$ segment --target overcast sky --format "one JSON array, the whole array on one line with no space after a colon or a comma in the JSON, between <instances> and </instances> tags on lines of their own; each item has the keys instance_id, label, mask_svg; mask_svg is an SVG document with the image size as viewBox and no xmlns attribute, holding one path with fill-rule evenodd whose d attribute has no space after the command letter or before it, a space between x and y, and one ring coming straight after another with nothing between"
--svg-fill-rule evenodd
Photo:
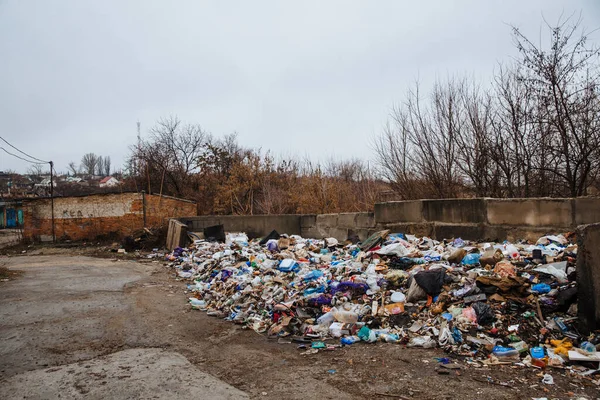
<instances>
[{"instance_id":1,"label":"overcast sky","mask_svg":"<svg viewBox=\"0 0 600 400\"><path fill-rule=\"evenodd\" d=\"M324 158L372 157L367 142L384 127L391 105L401 102L408 87L417 79L427 88L436 78L454 74L470 74L488 83L497 63L514 55L508 23L516 25L527 34L538 38L543 16L553 22L563 13L582 12L586 28L600 28L600 0L491 0L295 1L170 1L0 0L0 136L37 158L54 160L58 171L65 171L69 160L78 162L87 151L111 156L114 166L120 167L136 137L136 121L141 121L143 135L160 116L177 115L184 121L199 124L216 136L237 131L242 145L272 150L278 154ZM26 171L29 165L0 151L0 170Z\"/></svg>"}]
</instances>

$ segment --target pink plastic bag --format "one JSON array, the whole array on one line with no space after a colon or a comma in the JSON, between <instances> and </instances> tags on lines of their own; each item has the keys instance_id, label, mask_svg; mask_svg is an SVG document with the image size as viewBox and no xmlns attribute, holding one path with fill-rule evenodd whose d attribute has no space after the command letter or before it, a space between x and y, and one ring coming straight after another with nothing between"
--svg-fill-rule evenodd
<instances>
[{"instance_id":1,"label":"pink plastic bag","mask_svg":"<svg viewBox=\"0 0 600 400\"><path fill-rule=\"evenodd\" d=\"M477 320L477 316L475 311L472 307L468 307L464 309L463 310L462 315L467 318L473 322L476 322Z\"/></svg>"}]
</instances>

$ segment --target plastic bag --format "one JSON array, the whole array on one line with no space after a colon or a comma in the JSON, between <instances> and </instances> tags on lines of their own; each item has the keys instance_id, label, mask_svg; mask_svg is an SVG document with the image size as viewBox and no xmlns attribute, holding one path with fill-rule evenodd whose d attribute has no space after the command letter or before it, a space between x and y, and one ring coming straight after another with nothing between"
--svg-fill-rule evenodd
<instances>
[{"instance_id":1,"label":"plastic bag","mask_svg":"<svg viewBox=\"0 0 600 400\"><path fill-rule=\"evenodd\" d=\"M391 302L396 303L404 303L406 300L406 296L401 292L393 292L390 297Z\"/></svg>"},{"instance_id":2,"label":"plastic bag","mask_svg":"<svg viewBox=\"0 0 600 400\"><path fill-rule=\"evenodd\" d=\"M488 304L480 302L475 302L471 307L475 312L477 321L479 325L486 325L493 322L495 319L495 315L492 309Z\"/></svg>"},{"instance_id":3,"label":"plastic bag","mask_svg":"<svg viewBox=\"0 0 600 400\"><path fill-rule=\"evenodd\" d=\"M461 263L464 265L476 265L480 263L480 259L481 255L478 253L471 253L467 255L462 259Z\"/></svg>"},{"instance_id":4,"label":"plastic bag","mask_svg":"<svg viewBox=\"0 0 600 400\"><path fill-rule=\"evenodd\" d=\"M472 306L470 307L464 308L462 311L462 316L473 322L476 322L477 320L477 315L475 311Z\"/></svg>"},{"instance_id":5,"label":"plastic bag","mask_svg":"<svg viewBox=\"0 0 600 400\"><path fill-rule=\"evenodd\" d=\"M406 297L407 302L414 302L425 299L427 298L427 294L418 284L414 278L412 280L408 291Z\"/></svg>"},{"instance_id":6,"label":"plastic bag","mask_svg":"<svg viewBox=\"0 0 600 400\"><path fill-rule=\"evenodd\" d=\"M547 293L551 291L551 287L548 285L544 283L538 283L540 284L533 285L531 289L534 292L538 293L543 294Z\"/></svg>"},{"instance_id":7,"label":"plastic bag","mask_svg":"<svg viewBox=\"0 0 600 400\"><path fill-rule=\"evenodd\" d=\"M535 268L534 271L541 272L554 276L558 281L560 283L568 283L567 275L564 269L566 268L567 262L561 262L559 263L548 264ZM563 269L559 269L561 266Z\"/></svg>"},{"instance_id":8,"label":"plastic bag","mask_svg":"<svg viewBox=\"0 0 600 400\"><path fill-rule=\"evenodd\" d=\"M370 329L366 326L364 326L358 331L357 335L362 341L366 341L367 342L372 343L377 341L377 338L375 332Z\"/></svg>"},{"instance_id":9,"label":"plastic bag","mask_svg":"<svg viewBox=\"0 0 600 400\"><path fill-rule=\"evenodd\" d=\"M429 336L418 336L410 339L409 343L408 343L407 347L416 347L431 348L436 347L436 342Z\"/></svg>"},{"instance_id":10,"label":"plastic bag","mask_svg":"<svg viewBox=\"0 0 600 400\"><path fill-rule=\"evenodd\" d=\"M409 252L403 244L399 243L391 243L393 244L386 245L375 251L376 254L383 255L393 255L398 256L400 257L405 256L410 253Z\"/></svg>"},{"instance_id":11,"label":"plastic bag","mask_svg":"<svg viewBox=\"0 0 600 400\"><path fill-rule=\"evenodd\" d=\"M418 272L414 277L414 279L420 287L424 290L426 294L433 296L437 296L441 291L441 290L446 278L446 269L439 269L437 270L429 270Z\"/></svg>"},{"instance_id":12,"label":"plastic bag","mask_svg":"<svg viewBox=\"0 0 600 400\"><path fill-rule=\"evenodd\" d=\"M502 278L508 277L512 277L516 276L516 270L514 265L508 261L502 261L497 263L493 270L493 272Z\"/></svg>"}]
</instances>

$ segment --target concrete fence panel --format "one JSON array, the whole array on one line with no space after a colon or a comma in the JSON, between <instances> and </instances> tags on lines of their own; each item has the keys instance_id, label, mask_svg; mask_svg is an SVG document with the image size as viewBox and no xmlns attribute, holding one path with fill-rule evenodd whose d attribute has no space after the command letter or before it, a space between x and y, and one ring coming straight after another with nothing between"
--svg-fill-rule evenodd
<instances>
[{"instance_id":1,"label":"concrete fence panel","mask_svg":"<svg viewBox=\"0 0 600 400\"><path fill-rule=\"evenodd\" d=\"M398 223L420 223L424 221L423 216L423 202L419 200L414 201L398 201L383 203L376 203L374 207L374 219L377 224Z\"/></svg>"},{"instance_id":2,"label":"concrete fence panel","mask_svg":"<svg viewBox=\"0 0 600 400\"><path fill-rule=\"evenodd\" d=\"M571 199L487 199L487 222L491 225L525 226L540 227L566 227L573 226L573 203Z\"/></svg>"},{"instance_id":3,"label":"concrete fence panel","mask_svg":"<svg viewBox=\"0 0 600 400\"><path fill-rule=\"evenodd\" d=\"M574 214L575 224L579 225L600 222L600 198L577 198L573 199L574 209Z\"/></svg>"},{"instance_id":4,"label":"concrete fence panel","mask_svg":"<svg viewBox=\"0 0 600 400\"><path fill-rule=\"evenodd\" d=\"M446 223L482 223L486 222L486 208L485 199L456 199L434 200L423 200L423 216L426 221Z\"/></svg>"},{"instance_id":5,"label":"concrete fence panel","mask_svg":"<svg viewBox=\"0 0 600 400\"><path fill-rule=\"evenodd\" d=\"M580 322L580 328L585 332L593 331L600 328L600 224L583 225L578 228L578 247L577 266L578 298L578 314Z\"/></svg>"}]
</instances>

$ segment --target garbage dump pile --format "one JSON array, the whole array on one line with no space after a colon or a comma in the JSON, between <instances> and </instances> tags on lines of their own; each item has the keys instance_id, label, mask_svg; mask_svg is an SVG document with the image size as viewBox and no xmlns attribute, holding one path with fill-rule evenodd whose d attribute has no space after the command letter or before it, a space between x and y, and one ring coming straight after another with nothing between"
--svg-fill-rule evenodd
<instances>
[{"instance_id":1,"label":"garbage dump pile","mask_svg":"<svg viewBox=\"0 0 600 400\"><path fill-rule=\"evenodd\" d=\"M362 243L340 243L334 238L319 240L278 234L274 231L262 240L249 241L245 234L228 234L224 243L197 240L188 248L178 248L166 257L179 277L191 281L188 285L189 300L192 307L245 326L286 343L295 342L309 354L348 345L381 341L415 347L439 347L468 363L491 364L507 362L538 366L559 366L580 360L597 360L598 335L583 337L576 330L577 287L575 277L576 245L569 242L569 235L543 236L535 243L476 243L458 239L440 241L384 231L376 233Z\"/></svg>"}]
</instances>

